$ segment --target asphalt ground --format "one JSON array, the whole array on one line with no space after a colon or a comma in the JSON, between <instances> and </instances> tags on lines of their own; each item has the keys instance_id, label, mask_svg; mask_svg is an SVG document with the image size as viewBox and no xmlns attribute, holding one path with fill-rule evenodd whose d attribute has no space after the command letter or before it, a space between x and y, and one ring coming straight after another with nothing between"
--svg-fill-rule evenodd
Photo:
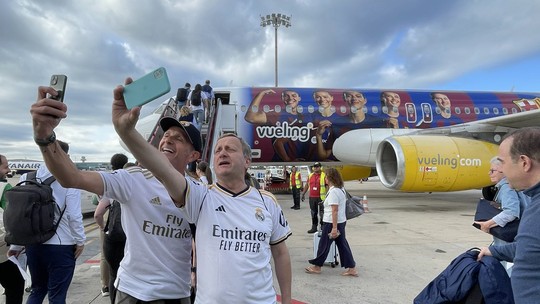
<instances>
[{"instance_id":1,"label":"asphalt ground","mask_svg":"<svg viewBox=\"0 0 540 304\"><path fill-rule=\"evenodd\" d=\"M363 303L372 304L411 303L415 296L449 264L456 256L473 247L490 245L491 240L490 236L472 227L472 223L476 204L481 195L480 190L473 190L449 193L405 193L387 190L376 179L361 183L356 181L346 183L346 188L354 195L367 195L370 212L347 222L346 235L356 261L360 277L344 277L339 274L344 270L339 265L333 269L330 265L325 265L321 274L308 274L304 270L313 254L313 236L305 232L312 226L307 201L301 203L301 210L292 210L292 195L276 195L293 232L287 243L291 256L293 279L293 303ZM68 293L67 303L109 303L108 297L102 297L100 293L101 288L99 267L100 253L99 232L91 217L86 217L87 244L82 255L78 260L74 277Z\"/></svg>"}]
</instances>

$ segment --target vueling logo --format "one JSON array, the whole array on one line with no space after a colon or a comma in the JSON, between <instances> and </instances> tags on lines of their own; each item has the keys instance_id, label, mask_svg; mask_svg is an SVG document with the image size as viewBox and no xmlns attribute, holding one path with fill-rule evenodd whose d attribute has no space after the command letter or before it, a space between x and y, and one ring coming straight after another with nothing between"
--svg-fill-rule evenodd
<instances>
[{"instance_id":1,"label":"vueling logo","mask_svg":"<svg viewBox=\"0 0 540 304\"><path fill-rule=\"evenodd\" d=\"M304 126L296 126L292 125L294 122L290 124L287 122L276 123L276 126L257 126L256 131L259 138L289 138L295 141L307 142L310 138L310 130L313 129L313 123L309 122Z\"/></svg>"}]
</instances>

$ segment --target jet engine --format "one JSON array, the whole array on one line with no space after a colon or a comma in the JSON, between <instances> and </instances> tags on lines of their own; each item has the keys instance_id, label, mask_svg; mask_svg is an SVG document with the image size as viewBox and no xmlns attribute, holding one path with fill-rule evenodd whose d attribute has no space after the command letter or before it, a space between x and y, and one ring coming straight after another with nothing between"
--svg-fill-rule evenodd
<instances>
[{"instance_id":1,"label":"jet engine","mask_svg":"<svg viewBox=\"0 0 540 304\"><path fill-rule=\"evenodd\" d=\"M385 138L377 149L376 166L377 173L384 186L395 190L416 192L433 191L439 192L464 190L484 187L492 184L489 178L490 160L497 155L498 145L474 139L448 136L426 135L405 135Z\"/></svg>"}]
</instances>

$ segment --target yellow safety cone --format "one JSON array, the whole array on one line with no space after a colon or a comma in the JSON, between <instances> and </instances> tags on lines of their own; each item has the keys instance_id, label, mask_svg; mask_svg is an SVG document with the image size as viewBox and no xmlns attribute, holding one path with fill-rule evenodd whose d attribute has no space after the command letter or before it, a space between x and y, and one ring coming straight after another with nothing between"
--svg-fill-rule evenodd
<instances>
[{"instance_id":1,"label":"yellow safety cone","mask_svg":"<svg viewBox=\"0 0 540 304\"><path fill-rule=\"evenodd\" d=\"M364 212L368 213L369 212L370 212L368 205L368 201L366 193L365 195L364 193L362 201L362 205L364 209Z\"/></svg>"}]
</instances>

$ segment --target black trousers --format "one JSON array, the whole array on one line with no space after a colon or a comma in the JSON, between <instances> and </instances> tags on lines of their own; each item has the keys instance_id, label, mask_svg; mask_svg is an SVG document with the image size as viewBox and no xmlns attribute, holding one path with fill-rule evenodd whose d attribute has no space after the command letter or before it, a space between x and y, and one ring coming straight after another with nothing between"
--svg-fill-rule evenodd
<instances>
[{"instance_id":1,"label":"black trousers","mask_svg":"<svg viewBox=\"0 0 540 304\"><path fill-rule=\"evenodd\" d=\"M324 207L320 198L321 197L310 197L309 199L309 203L311 212L312 222L312 227L316 227L320 224L322 228L324 209Z\"/></svg>"},{"instance_id":2,"label":"black trousers","mask_svg":"<svg viewBox=\"0 0 540 304\"><path fill-rule=\"evenodd\" d=\"M109 264L110 275L109 284L109 295L111 304L115 303L116 294L116 290L114 286L114 283L116 279L120 263L124 256L124 252L125 242L118 242L112 241L106 237L104 239L103 247L105 258Z\"/></svg>"},{"instance_id":3,"label":"black trousers","mask_svg":"<svg viewBox=\"0 0 540 304\"><path fill-rule=\"evenodd\" d=\"M298 188L294 187L292 189L292 193L294 205L294 207L300 207L300 191L302 191Z\"/></svg>"},{"instance_id":4,"label":"black trousers","mask_svg":"<svg viewBox=\"0 0 540 304\"><path fill-rule=\"evenodd\" d=\"M25 282L16 265L10 261L6 261L0 264L0 283L3 287L5 291L6 304L21 304L23 301L24 286Z\"/></svg>"}]
</instances>

